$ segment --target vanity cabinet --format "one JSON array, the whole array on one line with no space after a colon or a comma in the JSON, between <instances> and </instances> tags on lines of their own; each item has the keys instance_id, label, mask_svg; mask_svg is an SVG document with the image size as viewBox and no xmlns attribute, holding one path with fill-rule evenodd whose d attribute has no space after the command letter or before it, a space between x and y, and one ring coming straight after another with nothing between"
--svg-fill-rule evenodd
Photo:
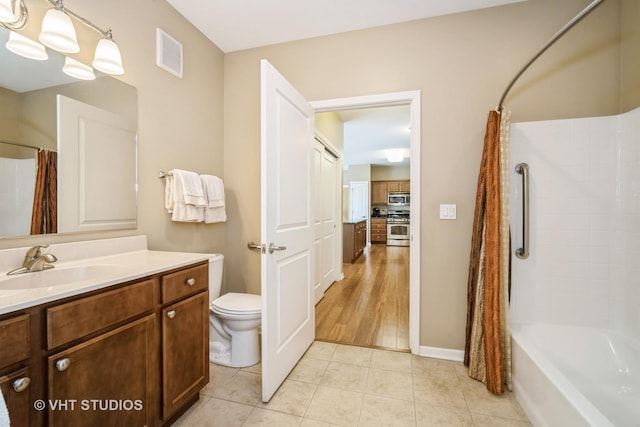
<instances>
[{"instance_id":1,"label":"vanity cabinet","mask_svg":"<svg viewBox=\"0 0 640 427\"><path fill-rule=\"evenodd\" d=\"M30 371L28 365L28 361L30 354L30 329L29 324L30 320L28 314L23 314L0 321L0 370L0 388L11 417L12 424L18 426L29 425L29 417L32 400Z\"/></svg>"},{"instance_id":2,"label":"vanity cabinet","mask_svg":"<svg viewBox=\"0 0 640 427\"><path fill-rule=\"evenodd\" d=\"M78 425L159 426L168 425L199 398L199 391L209 381L208 342L208 262L204 262L149 276L32 307L25 310L0 316L0 388L8 405L12 426L67 426ZM46 402L46 409L34 408L34 402L41 399Z\"/></svg>"},{"instance_id":3,"label":"vanity cabinet","mask_svg":"<svg viewBox=\"0 0 640 427\"><path fill-rule=\"evenodd\" d=\"M343 262L348 263L352 263L362 254L367 242L367 220L363 220L358 222L343 223Z\"/></svg>"},{"instance_id":4,"label":"vanity cabinet","mask_svg":"<svg viewBox=\"0 0 640 427\"><path fill-rule=\"evenodd\" d=\"M208 340L208 328L209 324L208 313L208 267L203 265L162 277L162 297L164 305L162 309L162 373L163 419L167 420L189 401L209 380Z\"/></svg>"},{"instance_id":5,"label":"vanity cabinet","mask_svg":"<svg viewBox=\"0 0 640 427\"><path fill-rule=\"evenodd\" d=\"M48 426L94 425L150 426L154 424L155 410L155 391L157 387L157 380L154 374L157 369L154 330L156 314L154 313L103 334L63 351L50 355L47 360L48 382L48 399L52 402L56 402L59 407L54 409L50 403L48 414Z\"/></svg>"}]
</instances>

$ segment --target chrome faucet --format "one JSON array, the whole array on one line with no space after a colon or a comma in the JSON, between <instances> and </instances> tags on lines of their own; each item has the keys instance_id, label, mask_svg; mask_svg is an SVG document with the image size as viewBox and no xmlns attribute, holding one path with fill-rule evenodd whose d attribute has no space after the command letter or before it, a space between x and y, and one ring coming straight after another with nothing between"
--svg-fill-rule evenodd
<instances>
[{"instance_id":1,"label":"chrome faucet","mask_svg":"<svg viewBox=\"0 0 640 427\"><path fill-rule=\"evenodd\" d=\"M40 249L47 248L50 245L37 245L30 248L27 252L24 259L22 267L17 268L8 272L7 275L12 275L31 272L41 271L54 268L55 267L51 264L57 261L57 257L50 253L42 254Z\"/></svg>"}]
</instances>

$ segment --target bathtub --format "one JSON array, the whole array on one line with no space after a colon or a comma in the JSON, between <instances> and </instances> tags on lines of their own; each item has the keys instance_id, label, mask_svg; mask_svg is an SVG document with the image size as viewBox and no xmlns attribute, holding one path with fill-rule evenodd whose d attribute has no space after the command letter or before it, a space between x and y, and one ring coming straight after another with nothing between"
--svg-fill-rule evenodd
<instances>
[{"instance_id":1,"label":"bathtub","mask_svg":"<svg viewBox=\"0 0 640 427\"><path fill-rule=\"evenodd\" d=\"M535 427L578 426L613 427L640 426L640 349L639 344L610 330L546 324L511 324L513 371L513 385L515 396Z\"/></svg>"}]
</instances>

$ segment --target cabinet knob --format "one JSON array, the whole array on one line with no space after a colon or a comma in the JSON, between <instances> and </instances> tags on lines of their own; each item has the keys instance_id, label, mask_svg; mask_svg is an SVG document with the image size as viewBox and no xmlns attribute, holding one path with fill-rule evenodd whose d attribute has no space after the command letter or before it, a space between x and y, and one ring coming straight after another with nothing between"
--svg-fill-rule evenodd
<instances>
[{"instance_id":1,"label":"cabinet knob","mask_svg":"<svg viewBox=\"0 0 640 427\"><path fill-rule=\"evenodd\" d=\"M21 377L23 378L16 379L13 383L12 385L15 392L22 392L26 390L29 387L31 380L29 377Z\"/></svg>"},{"instance_id":2,"label":"cabinet knob","mask_svg":"<svg viewBox=\"0 0 640 427\"><path fill-rule=\"evenodd\" d=\"M71 363L69 358L64 358L57 361L56 361L55 365L57 370L61 372L66 370L70 365L70 363Z\"/></svg>"},{"instance_id":3,"label":"cabinet knob","mask_svg":"<svg viewBox=\"0 0 640 427\"><path fill-rule=\"evenodd\" d=\"M186 280L186 284L190 286L193 286L196 282L197 281L193 278L189 278Z\"/></svg>"},{"instance_id":4,"label":"cabinet knob","mask_svg":"<svg viewBox=\"0 0 640 427\"><path fill-rule=\"evenodd\" d=\"M167 312L167 316L169 319L173 319L175 317L176 313L176 311L174 310L170 310L172 311Z\"/></svg>"}]
</instances>

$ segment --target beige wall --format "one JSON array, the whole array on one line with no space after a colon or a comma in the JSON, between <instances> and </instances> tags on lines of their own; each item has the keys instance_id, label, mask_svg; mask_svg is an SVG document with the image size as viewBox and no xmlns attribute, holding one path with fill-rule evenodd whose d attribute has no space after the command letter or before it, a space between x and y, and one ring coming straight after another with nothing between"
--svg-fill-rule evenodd
<instances>
[{"instance_id":1,"label":"beige wall","mask_svg":"<svg viewBox=\"0 0 640 427\"><path fill-rule=\"evenodd\" d=\"M223 102L224 54L163 0L92 0L74 1L65 1L67 7L103 28L111 28L123 55L125 74L117 78L137 88L138 102L139 158L139 189L138 230L15 239L0 239L0 248L26 246L36 243L70 241L138 234L147 234L150 248L165 250L223 252L225 239L224 224L192 224L172 223L164 208L164 181L157 177L157 171L179 168L218 175L224 178L223 145ZM155 27L160 27L183 44L184 60L184 79L178 79L155 65ZM81 24L75 24L82 51L75 57L86 63L91 63L93 49L99 38L98 34ZM24 33L35 39L42 14L51 5L40 0L26 0L30 13L30 26Z\"/></svg>"},{"instance_id":2,"label":"beige wall","mask_svg":"<svg viewBox=\"0 0 640 427\"><path fill-rule=\"evenodd\" d=\"M315 114L315 127L333 146L337 150L342 151L344 146L344 124L339 115L335 112L323 112Z\"/></svg>"},{"instance_id":3,"label":"beige wall","mask_svg":"<svg viewBox=\"0 0 640 427\"><path fill-rule=\"evenodd\" d=\"M310 101L420 89L422 95L421 202L421 345L460 349L464 346L467 277L471 228L477 176L487 111L496 106L505 86L519 68L563 25L585 6L584 0L531 0L507 6L306 40L232 53L225 55L225 168L227 184L235 196L227 232L227 284L240 290L259 291L259 255L245 249L246 242L260 237L260 148L259 59L266 58ZM617 113L619 109L620 62L619 37L620 3L613 1L604 3L535 64L515 87L506 102L514 121L601 115ZM458 204L458 221L438 220L438 204L444 202Z\"/></svg>"},{"instance_id":4,"label":"beige wall","mask_svg":"<svg viewBox=\"0 0 640 427\"><path fill-rule=\"evenodd\" d=\"M640 12L640 0L621 0L622 7L621 34L621 94L620 111L625 112L634 109L640 105Z\"/></svg>"},{"instance_id":5,"label":"beige wall","mask_svg":"<svg viewBox=\"0 0 640 427\"><path fill-rule=\"evenodd\" d=\"M393 166L371 165L371 180L375 181L378 180L405 180L410 179L410 167L401 165L397 166Z\"/></svg>"}]
</instances>

